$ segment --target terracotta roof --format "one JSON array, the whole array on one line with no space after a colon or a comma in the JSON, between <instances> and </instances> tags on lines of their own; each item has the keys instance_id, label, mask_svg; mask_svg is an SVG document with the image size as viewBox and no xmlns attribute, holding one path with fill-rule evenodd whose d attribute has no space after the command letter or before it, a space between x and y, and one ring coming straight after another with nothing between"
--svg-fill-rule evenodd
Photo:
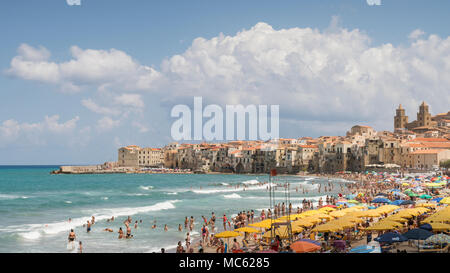
<instances>
[{"instance_id":1,"label":"terracotta roof","mask_svg":"<svg viewBox=\"0 0 450 273\"><path fill-rule=\"evenodd\" d=\"M416 138L412 141L417 142L448 142L448 140L444 138Z\"/></svg>"},{"instance_id":2,"label":"terracotta roof","mask_svg":"<svg viewBox=\"0 0 450 273\"><path fill-rule=\"evenodd\" d=\"M318 146L316 145L302 145L299 147L304 148L318 148Z\"/></svg>"}]
</instances>

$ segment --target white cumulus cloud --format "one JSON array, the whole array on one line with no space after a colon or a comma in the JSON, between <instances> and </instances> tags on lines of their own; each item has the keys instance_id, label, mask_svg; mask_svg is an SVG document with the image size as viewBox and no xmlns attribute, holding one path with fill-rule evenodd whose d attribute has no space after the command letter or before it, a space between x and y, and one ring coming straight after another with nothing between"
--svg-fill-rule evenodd
<instances>
[{"instance_id":1,"label":"white cumulus cloud","mask_svg":"<svg viewBox=\"0 0 450 273\"><path fill-rule=\"evenodd\" d=\"M42 47L36 48L26 44L22 44L18 50L18 55L12 59L10 67L7 71L8 74L29 80L33 80L57 85L63 90L77 91L81 90L84 86L93 86L99 89L103 89L114 88L126 90L146 90L151 89L153 84L159 77L159 73L151 67L141 65L124 52L119 50L114 49L106 50L82 49L77 46L72 46L70 50L72 57L69 61L57 63L48 60L50 56L48 50Z\"/></svg>"}]
</instances>

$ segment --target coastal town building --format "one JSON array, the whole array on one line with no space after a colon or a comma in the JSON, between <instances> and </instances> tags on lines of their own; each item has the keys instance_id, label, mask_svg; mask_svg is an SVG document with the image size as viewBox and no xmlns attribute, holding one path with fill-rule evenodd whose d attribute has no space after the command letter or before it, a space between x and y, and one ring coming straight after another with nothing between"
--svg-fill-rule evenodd
<instances>
[{"instance_id":1,"label":"coastal town building","mask_svg":"<svg viewBox=\"0 0 450 273\"><path fill-rule=\"evenodd\" d=\"M375 168L430 169L435 168L443 161L450 159L450 112L431 116L428 106L424 101L419 107L417 114L417 120L409 122L404 109L401 104L397 109L394 119L394 132L384 131L377 132L374 128L366 125L355 125L348 130L345 136L323 136L315 138L309 137L272 139L267 141L232 141L224 143L171 143L162 148L144 148L134 145L118 148L118 161L114 164L110 165L109 169L120 168L132 168L136 169L155 168L181 169L205 173L211 172L236 173L268 173L275 168L279 174L291 174L303 171L329 173L352 171L359 172Z\"/></svg>"}]
</instances>

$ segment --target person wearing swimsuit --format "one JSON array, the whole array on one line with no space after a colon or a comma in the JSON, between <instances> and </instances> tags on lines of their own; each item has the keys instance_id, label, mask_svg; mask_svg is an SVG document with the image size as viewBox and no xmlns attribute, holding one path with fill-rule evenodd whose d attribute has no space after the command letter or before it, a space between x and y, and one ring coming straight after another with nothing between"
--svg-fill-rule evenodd
<instances>
[{"instance_id":1,"label":"person wearing swimsuit","mask_svg":"<svg viewBox=\"0 0 450 273\"><path fill-rule=\"evenodd\" d=\"M71 230L68 237L69 242L73 242L75 240L76 236L73 229L71 229Z\"/></svg>"},{"instance_id":2,"label":"person wearing swimsuit","mask_svg":"<svg viewBox=\"0 0 450 273\"><path fill-rule=\"evenodd\" d=\"M127 231L126 238L128 239L132 237L131 232L131 227L130 229L129 225L127 225Z\"/></svg>"}]
</instances>

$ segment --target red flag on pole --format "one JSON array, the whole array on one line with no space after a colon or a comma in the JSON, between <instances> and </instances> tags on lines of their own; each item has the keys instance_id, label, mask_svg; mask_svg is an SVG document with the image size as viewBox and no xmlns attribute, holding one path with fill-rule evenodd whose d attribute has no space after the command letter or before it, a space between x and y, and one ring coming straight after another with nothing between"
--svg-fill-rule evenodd
<instances>
[{"instance_id":1,"label":"red flag on pole","mask_svg":"<svg viewBox=\"0 0 450 273\"><path fill-rule=\"evenodd\" d=\"M276 169L272 169L270 173L271 176L276 176L277 174L277 173Z\"/></svg>"}]
</instances>

